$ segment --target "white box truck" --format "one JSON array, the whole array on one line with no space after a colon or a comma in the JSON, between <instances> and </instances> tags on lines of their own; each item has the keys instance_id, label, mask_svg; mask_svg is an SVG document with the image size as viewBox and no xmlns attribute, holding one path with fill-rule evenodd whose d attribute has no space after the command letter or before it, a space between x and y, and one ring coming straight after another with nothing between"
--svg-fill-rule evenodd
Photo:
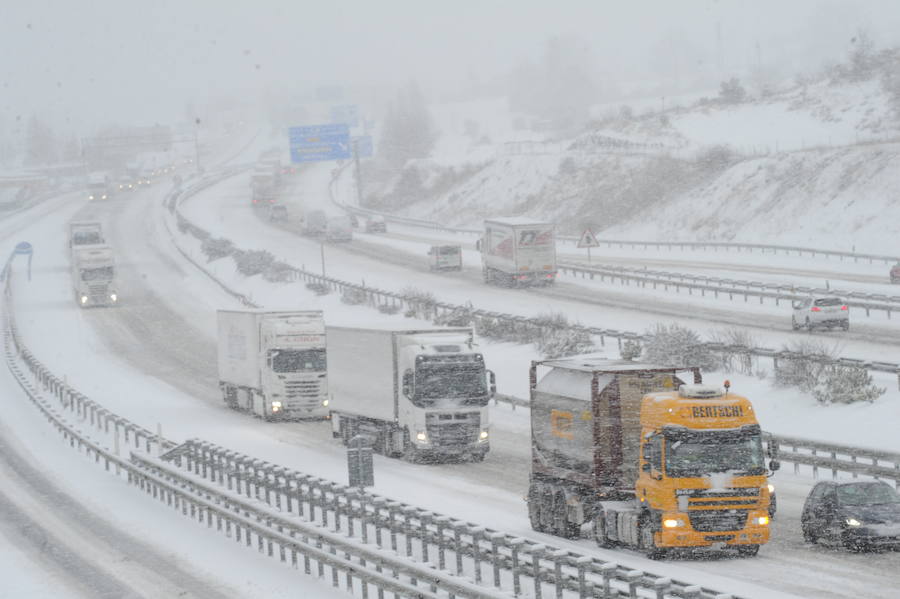
<instances>
[{"instance_id":1,"label":"white box truck","mask_svg":"<svg viewBox=\"0 0 900 599\"><path fill-rule=\"evenodd\" d=\"M116 304L119 300L118 292L116 288L116 273L113 249L105 245L73 245L72 249L71 264L73 286L76 300L79 306L84 307L107 306Z\"/></svg>"},{"instance_id":2,"label":"white box truck","mask_svg":"<svg viewBox=\"0 0 900 599\"><path fill-rule=\"evenodd\" d=\"M374 438L376 450L388 456L403 456L410 460L468 457L474 461L482 461L490 448L488 403L496 388L494 374L486 368L482 354L478 351L471 328L440 328L420 330L386 330L328 327L328 351L331 382L331 416L334 436L342 438L345 444L358 433Z\"/></svg>"},{"instance_id":3,"label":"white box truck","mask_svg":"<svg viewBox=\"0 0 900 599\"><path fill-rule=\"evenodd\" d=\"M322 311L272 311L247 309L247 310L217 310L219 385L226 405L234 409L246 410L266 420L325 417L328 411L328 386L324 319Z\"/></svg>"},{"instance_id":4,"label":"white box truck","mask_svg":"<svg viewBox=\"0 0 900 599\"><path fill-rule=\"evenodd\" d=\"M555 235L555 226L550 223L539 222L523 217L508 217L485 220L483 237L478 240L476 245L482 256L483 272L485 282L511 286L534 284L553 284L557 274Z\"/></svg>"}]
</instances>

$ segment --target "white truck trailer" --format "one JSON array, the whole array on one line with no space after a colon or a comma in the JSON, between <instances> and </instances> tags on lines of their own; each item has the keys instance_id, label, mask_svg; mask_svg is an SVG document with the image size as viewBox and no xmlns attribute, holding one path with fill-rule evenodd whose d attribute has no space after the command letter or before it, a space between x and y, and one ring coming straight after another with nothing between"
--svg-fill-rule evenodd
<instances>
[{"instance_id":1,"label":"white truck trailer","mask_svg":"<svg viewBox=\"0 0 900 599\"><path fill-rule=\"evenodd\" d=\"M219 384L225 403L233 409L245 410L267 420L326 417L328 410L328 387L324 317L322 311L273 311L249 310L221 310L217 311L218 333L218 362Z\"/></svg>"},{"instance_id":2,"label":"white truck trailer","mask_svg":"<svg viewBox=\"0 0 900 599\"><path fill-rule=\"evenodd\" d=\"M101 223L94 221L72 221L69 225L69 247L74 248L87 245L100 245L105 243Z\"/></svg>"},{"instance_id":3,"label":"white truck trailer","mask_svg":"<svg viewBox=\"0 0 900 599\"><path fill-rule=\"evenodd\" d=\"M358 433L374 438L376 450L393 457L403 456L412 461L429 458L468 458L481 462L489 450L489 411L487 406L496 389L494 373L486 369L483 356L476 348L472 328L438 328L422 330L386 330L328 327L329 372L331 377L331 417L334 436L342 438L345 444Z\"/></svg>"},{"instance_id":4,"label":"white truck trailer","mask_svg":"<svg viewBox=\"0 0 900 599\"><path fill-rule=\"evenodd\" d=\"M76 300L79 306L84 307L107 306L116 304L119 300L116 284L116 270L113 249L105 245L73 245L71 260L73 286Z\"/></svg>"},{"instance_id":5,"label":"white truck trailer","mask_svg":"<svg viewBox=\"0 0 900 599\"><path fill-rule=\"evenodd\" d=\"M509 286L536 284L548 285L554 283L557 273L555 238L555 226L550 223L539 222L522 217L508 217L485 220L484 225L485 229L482 238L478 240L476 245L482 256L483 272L485 282Z\"/></svg>"}]
</instances>

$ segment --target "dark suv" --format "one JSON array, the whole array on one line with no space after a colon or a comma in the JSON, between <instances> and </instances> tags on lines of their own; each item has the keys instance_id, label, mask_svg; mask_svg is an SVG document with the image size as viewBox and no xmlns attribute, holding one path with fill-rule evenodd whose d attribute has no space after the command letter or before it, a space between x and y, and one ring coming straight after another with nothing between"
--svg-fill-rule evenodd
<instances>
[{"instance_id":1,"label":"dark suv","mask_svg":"<svg viewBox=\"0 0 900 599\"><path fill-rule=\"evenodd\" d=\"M812 543L819 541L829 544L854 549L885 547L900 549L900 496L894 488L881 481L843 483L829 481L816 484L806 499L801 516L801 527L804 539Z\"/></svg>"}]
</instances>

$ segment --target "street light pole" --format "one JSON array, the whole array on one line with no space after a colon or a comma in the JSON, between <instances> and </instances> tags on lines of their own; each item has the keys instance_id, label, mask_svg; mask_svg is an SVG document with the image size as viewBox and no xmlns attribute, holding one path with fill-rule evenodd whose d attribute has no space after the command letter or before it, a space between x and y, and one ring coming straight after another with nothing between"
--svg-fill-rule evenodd
<instances>
[{"instance_id":1,"label":"street light pole","mask_svg":"<svg viewBox=\"0 0 900 599\"><path fill-rule=\"evenodd\" d=\"M200 121L199 117L195 119L194 139L195 151L195 160L196 170L200 173L200 161L199 138L199 131Z\"/></svg>"}]
</instances>

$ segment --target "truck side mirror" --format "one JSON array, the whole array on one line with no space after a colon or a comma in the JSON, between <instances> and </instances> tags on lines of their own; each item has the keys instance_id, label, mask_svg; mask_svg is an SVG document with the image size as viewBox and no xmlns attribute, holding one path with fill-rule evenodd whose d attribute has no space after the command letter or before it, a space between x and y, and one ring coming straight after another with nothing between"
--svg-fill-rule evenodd
<instances>
[{"instance_id":1,"label":"truck side mirror","mask_svg":"<svg viewBox=\"0 0 900 599\"><path fill-rule=\"evenodd\" d=\"M490 396L493 397L496 393L496 379L495 374L492 370L487 370L488 374L490 389Z\"/></svg>"},{"instance_id":2,"label":"truck side mirror","mask_svg":"<svg viewBox=\"0 0 900 599\"><path fill-rule=\"evenodd\" d=\"M769 438L767 441L767 453L768 457L774 460L778 457L779 450L779 446L777 440L773 438Z\"/></svg>"},{"instance_id":3,"label":"truck side mirror","mask_svg":"<svg viewBox=\"0 0 900 599\"><path fill-rule=\"evenodd\" d=\"M651 464L648 462L644 462L642 465L641 470L644 472L648 472L648 474L651 470Z\"/></svg>"},{"instance_id":4,"label":"truck side mirror","mask_svg":"<svg viewBox=\"0 0 900 599\"><path fill-rule=\"evenodd\" d=\"M769 470L773 472L774 472L780 469L780 462L777 460L772 459L769 463Z\"/></svg>"},{"instance_id":5,"label":"truck side mirror","mask_svg":"<svg viewBox=\"0 0 900 599\"><path fill-rule=\"evenodd\" d=\"M410 368L404 372L403 377L402 393L406 398L411 399L412 393L413 376L413 372Z\"/></svg>"}]
</instances>

